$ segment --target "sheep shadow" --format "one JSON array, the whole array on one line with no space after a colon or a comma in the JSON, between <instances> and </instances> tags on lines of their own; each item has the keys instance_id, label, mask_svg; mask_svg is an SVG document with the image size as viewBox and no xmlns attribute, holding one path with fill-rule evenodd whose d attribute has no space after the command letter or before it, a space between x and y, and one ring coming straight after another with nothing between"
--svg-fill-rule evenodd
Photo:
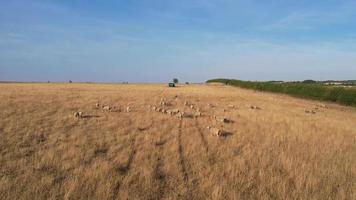
<instances>
[{"instance_id":1,"label":"sheep shadow","mask_svg":"<svg viewBox=\"0 0 356 200\"><path fill-rule=\"evenodd\" d=\"M226 138L233 135L233 133L228 131L223 131L220 136L220 138Z\"/></svg>"},{"instance_id":2,"label":"sheep shadow","mask_svg":"<svg viewBox=\"0 0 356 200\"><path fill-rule=\"evenodd\" d=\"M151 128L151 126L146 126L148 127L138 127L137 130L141 132L145 131Z\"/></svg>"},{"instance_id":3,"label":"sheep shadow","mask_svg":"<svg viewBox=\"0 0 356 200\"><path fill-rule=\"evenodd\" d=\"M235 123L235 121L230 119L226 119L225 122L226 123Z\"/></svg>"},{"instance_id":4,"label":"sheep shadow","mask_svg":"<svg viewBox=\"0 0 356 200\"><path fill-rule=\"evenodd\" d=\"M97 115L83 115L81 118L85 119L98 118L101 116Z\"/></svg>"}]
</instances>

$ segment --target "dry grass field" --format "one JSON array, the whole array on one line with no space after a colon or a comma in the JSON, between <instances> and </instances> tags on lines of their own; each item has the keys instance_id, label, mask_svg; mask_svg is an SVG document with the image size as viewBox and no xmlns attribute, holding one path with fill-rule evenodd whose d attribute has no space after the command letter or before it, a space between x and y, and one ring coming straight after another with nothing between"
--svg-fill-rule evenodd
<instances>
[{"instance_id":1,"label":"dry grass field","mask_svg":"<svg viewBox=\"0 0 356 200\"><path fill-rule=\"evenodd\" d=\"M100 84L4 84L0 85L0 199L188 199L356 199L356 109L332 104L326 106L318 106L319 102L299 99L277 94L265 93L218 85L183 85L176 88L169 88L165 85L155 84L118 85ZM188 115L181 118L152 110L149 105L160 107L166 109L178 109ZM97 103L119 107L121 112L106 112L95 107ZM220 129L230 133L224 136L214 136L208 126ZM217 121L213 115L233 120L227 123ZM195 108L199 108L202 116L192 117L188 114L196 114ZM84 112L82 118L73 116L76 111ZM315 114L304 112L313 109ZM251 109L253 105L262 109ZM129 105L131 112L125 112ZM167 105L159 105L163 100ZM194 110L189 106L194 103Z\"/></svg>"}]
</instances>

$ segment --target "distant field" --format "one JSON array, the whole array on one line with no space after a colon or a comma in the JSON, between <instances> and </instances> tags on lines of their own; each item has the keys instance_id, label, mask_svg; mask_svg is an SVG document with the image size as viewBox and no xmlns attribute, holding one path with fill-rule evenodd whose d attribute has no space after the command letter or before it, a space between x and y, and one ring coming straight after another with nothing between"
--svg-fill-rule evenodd
<instances>
[{"instance_id":1,"label":"distant field","mask_svg":"<svg viewBox=\"0 0 356 200\"><path fill-rule=\"evenodd\" d=\"M1 83L0 91L0 199L183 199L356 199L356 108L333 104L295 98L284 95L260 92L216 84L194 85L183 85L176 88L169 88L165 85L127 84L39 84ZM155 111L148 105L167 110L179 109L187 115L182 118ZM97 102L106 105L115 106L121 112L104 112L96 107ZM225 137L214 136L208 126L229 132ZM83 118L76 118L73 113L83 111ZM218 121L213 117L230 119L228 123ZM199 112L202 116L191 117ZM128 105L130 112L126 112Z\"/></svg>"},{"instance_id":2,"label":"distant field","mask_svg":"<svg viewBox=\"0 0 356 200\"><path fill-rule=\"evenodd\" d=\"M206 82L211 83L221 83L234 86L262 91L266 91L286 94L298 97L334 102L345 105L352 106L356 106L356 88L352 86L325 86L327 85L317 83L313 84L300 83L282 82L259 82L245 81L230 79L213 79Z\"/></svg>"}]
</instances>

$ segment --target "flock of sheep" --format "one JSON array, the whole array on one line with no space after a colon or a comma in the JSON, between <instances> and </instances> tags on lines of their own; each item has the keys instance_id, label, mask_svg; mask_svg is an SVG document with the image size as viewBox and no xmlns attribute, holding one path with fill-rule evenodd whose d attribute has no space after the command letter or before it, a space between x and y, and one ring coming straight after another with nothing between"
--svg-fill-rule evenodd
<instances>
[{"instance_id":1,"label":"flock of sheep","mask_svg":"<svg viewBox=\"0 0 356 200\"><path fill-rule=\"evenodd\" d=\"M120 108L119 108L115 106L111 106L102 104L102 106L100 103L96 103L95 106L96 109L100 109L104 112L121 112ZM77 118L83 118L85 117L83 112L75 112L74 115ZM126 109L127 112L131 112L131 107L128 106Z\"/></svg>"},{"instance_id":2,"label":"flock of sheep","mask_svg":"<svg viewBox=\"0 0 356 200\"><path fill-rule=\"evenodd\" d=\"M169 109L172 105L169 103L164 101L160 101L160 106L149 105L149 109L153 111L177 117L178 119L189 118L197 118L205 116L208 117L212 117L216 122L223 123L233 123L233 120L229 119L225 117L218 117L214 115L212 116L205 114L203 116L202 109L197 106L186 101L184 102L184 106L188 108L188 112L176 108L170 109ZM218 136L220 137L229 135L229 132L223 130L218 128L208 126L207 128L214 136ZM232 105L227 106L232 109L236 109L236 106ZM208 103L208 107L212 108L216 106L209 104Z\"/></svg>"},{"instance_id":3,"label":"flock of sheep","mask_svg":"<svg viewBox=\"0 0 356 200\"><path fill-rule=\"evenodd\" d=\"M214 115L212 116L202 113L202 109L195 105L186 101L184 102L184 106L189 109L183 109L173 108L173 105L170 103L165 101L161 101L158 106L156 105L148 105L148 109L155 112L165 114L179 119L188 118L196 118L204 116L210 117L220 123L233 123L233 120L229 119L225 117L218 117ZM104 112L123 112L119 107L113 106L96 103L95 106L96 109L100 109ZM220 129L208 126L207 128L213 135L218 136L225 136L229 133ZM84 112L75 112L74 115L77 118L85 118ZM129 113L133 110L129 105L125 111ZM232 109L236 109L237 107L233 105L229 105L228 108ZM206 104L210 108L214 108L215 106L211 104ZM251 109L261 109L258 107L251 107Z\"/></svg>"},{"instance_id":4,"label":"flock of sheep","mask_svg":"<svg viewBox=\"0 0 356 200\"><path fill-rule=\"evenodd\" d=\"M149 109L150 109L153 111L160 112L164 114L167 114L172 116L176 116L181 119L182 118L190 118L203 116L200 110L200 108L196 108L194 105L190 104L187 102L184 103L185 106L189 106L193 112L194 113L190 113L184 112L176 108L174 109L166 109L166 108L171 106L171 104L164 101L161 101L160 103L160 107L158 106L149 105Z\"/></svg>"},{"instance_id":5,"label":"flock of sheep","mask_svg":"<svg viewBox=\"0 0 356 200\"><path fill-rule=\"evenodd\" d=\"M305 113L312 114L316 114L316 113L319 109L320 108L326 108L324 109L329 108L324 104L317 104L314 108L310 109L306 109L305 112Z\"/></svg>"},{"instance_id":6,"label":"flock of sheep","mask_svg":"<svg viewBox=\"0 0 356 200\"><path fill-rule=\"evenodd\" d=\"M172 108L173 105L171 103L164 101L160 101L159 106L153 105L148 105L148 109L151 111L169 115L169 116L176 117L179 119L188 118L196 118L204 116L210 117L218 123L233 123L234 121L225 117L218 117L214 115L203 114L202 109L195 105L186 101L184 102L184 106L189 109L187 113L186 111L187 109ZM96 109L100 109L104 112L121 112L122 110L116 106L112 106L96 103L95 106ZM208 126L207 128L213 135L218 136L226 136L230 134L228 132L218 128ZM305 110L305 113L315 114L319 108L327 108L327 106L323 104L317 104L314 108L309 110ZM83 112L75 112L74 115L77 118L85 118ZM222 110L225 112L229 109L237 109L236 105L228 105L226 109ZM262 108L252 105L248 107L253 110L262 110ZM128 113L133 111L131 106L127 106L125 111ZM208 103L207 105L209 108L213 108L216 106ZM223 126L218 126L221 127Z\"/></svg>"}]
</instances>

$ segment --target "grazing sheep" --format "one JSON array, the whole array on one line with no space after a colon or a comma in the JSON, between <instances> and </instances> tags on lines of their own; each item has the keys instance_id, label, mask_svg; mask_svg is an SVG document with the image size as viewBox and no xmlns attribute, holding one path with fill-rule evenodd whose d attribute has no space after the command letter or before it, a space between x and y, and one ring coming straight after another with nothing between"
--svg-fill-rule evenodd
<instances>
[{"instance_id":1,"label":"grazing sheep","mask_svg":"<svg viewBox=\"0 0 356 200\"><path fill-rule=\"evenodd\" d=\"M172 114L178 114L180 112L179 109L175 109L171 110Z\"/></svg>"},{"instance_id":2,"label":"grazing sheep","mask_svg":"<svg viewBox=\"0 0 356 200\"><path fill-rule=\"evenodd\" d=\"M208 103L208 105L207 103L208 107L213 108L215 107L215 105Z\"/></svg>"},{"instance_id":3,"label":"grazing sheep","mask_svg":"<svg viewBox=\"0 0 356 200\"><path fill-rule=\"evenodd\" d=\"M316 111L312 110L305 110L305 113L312 114L316 114Z\"/></svg>"},{"instance_id":4,"label":"grazing sheep","mask_svg":"<svg viewBox=\"0 0 356 200\"><path fill-rule=\"evenodd\" d=\"M228 104L228 108L235 109L235 105L230 104L229 106Z\"/></svg>"},{"instance_id":5,"label":"grazing sheep","mask_svg":"<svg viewBox=\"0 0 356 200\"><path fill-rule=\"evenodd\" d=\"M261 108L257 106L250 106L251 109L260 110L261 110Z\"/></svg>"},{"instance_id":6,"label":"grazing sheep","mask_svg":"<svg viewBox=\"0 0 356 200\"><path fill-rule=\"evenodd\" d=\"M165 113L172 115L182 114L181 113L179 110L180 109L174 109L172 110L167 110L167 112Z\"/></svg>"},{"instance_id":7,"label":"grazing sheep","mask_svg":"<svg viewBox=\"0 0 356 200\"><path fill-rule=\"evenodd\" d=\"M156 106L152 106L151 109L154 111L156 111L157 107Z\"/></svg>"},{"instance_id":8,"label":"grazing sheep","mask_svg":"<svg viewBox=\"0 0 356 200\"><path fill-rule=\"evenodd\" d=\"M211 128L209 129L211 133L215 136L219 136L221 134L221 130L216 128Z\"/></svg>"},{"instance_id":9,"label":"grazing sheep","mask_svg":"<svg viewBox=\"0 0 356 200\"><path fill-rule=\"evenodd\" d=\"M75 112L74 115L76 118L82 118L83 116L83 112Z\"/></svg>"},{"instance_id":10,"label":"grazing sheep","mask_svg":"<svg viewBox=\"0 0 356 200\"><path fill-rule=\"evenodd\" d=\"M99 103L95 103L97 104L95 105L98 110L100 108L100 104Z\"/></svg>"},{"instance_id":11,"label":"grazing sheep","mask_svg":"<svg viewBox=\"0 0 356 200\"><path fill-rule=\"evenodd\" d=\"M188 113L182 112L178 114L177 117L180 118L192 118L193 116L193 115Z\"/></svg>"},{"instance_id":12,"label":"grazing sheep","mask_svg":"<svg viewBox=\"0 0 356 200\"><path fill-rule=\"evenodd\" d=\"M132 111L131 107L129 105L126 109L126 113L127 111L128 113Z\"/></svg>"},{"instance_id":13,"label":"grazing sheep","mask_svg":"<svg viewBox=\"0 0 356 200\"><path fill-rule=\"evenodd\" d=\"M177 116L179 118L184 118L185 114L184 112L180 112L182 113L178 113Z\"/></svg>"},{"instance_id":14,"label":"grazing sheep","mask_svg":"<svg viewBox=\"0 0 356 200\"><path fill-rule=\"evenodd\" d=\"M193 115L196 117L201 117L202 115L202 113L201 112L197 112Z\"/></svg>"},{"instance_id":15,"label":"grazing sheep","mask_svg":"<svg viewBox=\"0 0 356 200\"><path fill-rule=\"evenodd\" d=\"M159 104L162 106L172 106L172 103L164 101L163 101Z\"/></svg>"},{"instance_id":16,"label":"grazing sheep","mask_svg":"<svg viewBox=\"0 0 356 200\"><path fill-rule=\"evenodd\" d=\"M104 111L109 111L110 112L112 108L113 107L108 106L104 106L103 104L102 109Z\"/></svg>"},{"instance_id":17,"label":"grazing sheep","mask_svg":"<svg viewBox=\"0 0 356 200\"><path fill-rule=\"evenodd\" d=\"M228 133L222 130L221 129L208 127L208 128L213 135L216 136L220 137L228 135L226 134Z\"/></svg>"},{"instance_id":18,"label":"grazing sheep","mask_svg":"<svg viewBox=\"0 0 356 200\"><path fill-rule=\"evenodd\" d=\"M185 106L189 106L189 104L186 100L184 103Z\"/></svg>"},{"instance_id":19,"label":"grazing sheep","mask_svg":"<svg viewBox=\"0 0 356 200\"><path fill-rule=\"evenodd\" d=\"M195 108L194 105L191 105L190 108L193 109Z\"/></svg>"},{"instance_id":20,"label":"grazing sheep","mask_svg":"<svg viewBox=\"0 0 356 200\"><path fill-rule=\"evenodd\" d=\"M103 111L112 112L120 112L120 109L115 106L114 107L110 106L103 106L102 109Z\"/></svg>"},{"instance_id":21,"label":"grazing sheep","mask_svg":"<svg viewBox=\"0 0 356 200\"><path fill-rule=\"evenodd\" d=\"M227 118L223 117L215 117L217 116L214 117L216 121L224 123L228 123L233 122Z\"/></svg>"},{"instance_id":22,"label":"grazing sheep","mask_svg":"<svg viewBox=\"0 0 356 200\"><path fill-rule=\"evenodd\" d=\"M318 107L324 108L328 108L327 105L323 104L319 103L321 104L317 104Z\"/></svg>"}]
</instances>

